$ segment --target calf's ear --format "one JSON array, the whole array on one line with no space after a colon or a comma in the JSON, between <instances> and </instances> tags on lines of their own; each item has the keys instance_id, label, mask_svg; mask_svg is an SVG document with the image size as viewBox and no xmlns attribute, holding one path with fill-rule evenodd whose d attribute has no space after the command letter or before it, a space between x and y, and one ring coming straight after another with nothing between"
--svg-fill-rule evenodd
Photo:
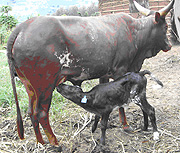
<instances>
[{"instance_id":1,"label":"calf's ear","mask_svg":"<svg viewBox=\"0 0 180 153\"><path fill-rule=\"evenodd\" d=\"M155 15L155 20L157 24L158 22L159 24L160 20L161 17L159 12L156 12Z\"/></svg>"}]
</instances>

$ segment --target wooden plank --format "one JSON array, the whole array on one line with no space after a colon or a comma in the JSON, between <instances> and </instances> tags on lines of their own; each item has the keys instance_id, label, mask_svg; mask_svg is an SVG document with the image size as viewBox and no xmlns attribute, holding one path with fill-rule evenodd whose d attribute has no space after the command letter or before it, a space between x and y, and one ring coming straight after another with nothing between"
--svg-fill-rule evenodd
<instances>
[{"instance_id":1,"label":"wooden plank","mask_svg":"<svg viewBox=\"0 0 180 153\"><path fill-rule=\"evenodd\" d=\"M175 23L177 31L179 37L180 39L180 20L179 22L178 17L180 17L180 0L175 0L174 7L174 13Z\"/></svg>"},{"instance_id":2,"label":"wooden plank","mask_svg":"<svg viewBox=\"0 0 180 153\"><path fill-rule=\"evenodd\" d=\"M129 3L129 1L128 0L126 1L119 1L107 2L102 3L102 6L107 5L119 3L119 4L122 3Z\"/></svg>"},{"instance_id":3,"label":"wooden plank","mask_svg":"<svg viewBox=\"0 0 180 153\"><path fill-rule=\"evenodd\" d=\"M116 2L114 3L104 3L100 6L105 7L109 6L122 5L129 5L129 2L123 2L125 3L120 2Z\"/></svg>"},{"instance_id":4,"label":"wooden plank","mask_svg":"<svg viewBox=\"0 0 180 153\"><path fill-rule=\"evenodd\" d=\"M166 6L151 6L150 9L157 8L164 8Z\"/></svg>"},{"instance_id":5,"label":"wooden plank","mask_svg":"<svg viewBox=\"0 0 180 153\"><path fill-rule=\"evenodd\" d=\"M106 7L101 8L103 9L111 8L118 7L123 7L128 6L129 8L129 3L126 4L116 5L114 5L110 6L110 5Z\"/></svg>"},{"instance_id":6,"label":"wooden plank","mask_svg":"<svg viewBox=\"0 0 180 153\"><path fill-rule=\"evenodd\" d=\"M116 12L120 12L129 11L129 9L120 9L118 10L112 10L102 11L102 13L107 13Z\"/></svg>"}]
</instances>

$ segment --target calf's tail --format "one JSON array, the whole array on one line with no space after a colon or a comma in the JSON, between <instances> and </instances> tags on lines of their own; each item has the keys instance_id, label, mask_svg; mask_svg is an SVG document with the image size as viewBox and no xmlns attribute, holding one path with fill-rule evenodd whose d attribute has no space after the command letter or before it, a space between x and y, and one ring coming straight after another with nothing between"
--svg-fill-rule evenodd
<instances>
[{"instance_id":1,"label":"calf's tail","mask_svg":"<svg viewBox=\"0 0 180 153\"><path fill-rule=\"evenodd\" d=\"M156 84L158 84L162 87L163 87L163 83L158 79L148 70L143 70L145 71L141 71L139 72L141 76L145 76L143 75L148 74L151 78L153 80L156 82L158 83Z\"/></svg>"},{"instance_id":2,"label":"calf's tail","mask_svg":"<svg viewBox=\"0 0 180 153\"><path fill-rule=\"evenodd\" d=\"M10 70L11 80L13 91L13 95L14 93L15 100L17 111L17 126L18 134L20 138L20 139L24 139L24 130L22 118L19 106L17 95L16 87L14 79L15 75L14 77L14 71L13 69L15 66L12 53L13 49L13 46L18 35L20 31L20 27L19 27L15 29L12 33L8 40L7 47L7 55L9 67Z\"/></svg>"}]
</instances>

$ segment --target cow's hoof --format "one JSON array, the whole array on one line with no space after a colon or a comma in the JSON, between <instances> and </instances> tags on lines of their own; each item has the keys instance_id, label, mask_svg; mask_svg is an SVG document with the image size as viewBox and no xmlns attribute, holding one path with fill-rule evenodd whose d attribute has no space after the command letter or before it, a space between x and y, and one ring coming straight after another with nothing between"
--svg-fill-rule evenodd
<instances>
[{"instance_id":1,"label":"cow's hoof","mask_svg":"<svg viewBox=\"0 0 180 153\"><path fill-rule=\"evenodd\" d=\"M63 146L57 146L59 147L55 146L50 146L49 148L48 146L48 151L51 152L61 152L65 149L61 147Z\"/></svg>"},{"instance_id":2,"label":"cow's hoof","mask_svg":"<svg viewBox=\"0 0 180 153\"><path fill-rule=\"evenodd\" d=\"M159 140L159 133L158 132L154 132L153 135L153 140L156 140L154 141Z\"/></svg>"},{"instance_id":3,"label":"cow's hoof","mask_svg":"<svg viewBox=\"0 0 180 153\"><path fill-rule=\"evenodd\" d=\"M60 146L58 147L57 148L57 152L62 152L62 147Z\"/></svg>"},{"instance_id":4,"label":"cow's hoof","mask_svg":"<svg viewBox=\"0 0 180 153\"><path fill-rule=\"evenodd\" d=\"M133 131L134 131L132 127L128 125L124 125L123 128L124 131L128 133L133 133Z\"/></svg>"}]
</instances>

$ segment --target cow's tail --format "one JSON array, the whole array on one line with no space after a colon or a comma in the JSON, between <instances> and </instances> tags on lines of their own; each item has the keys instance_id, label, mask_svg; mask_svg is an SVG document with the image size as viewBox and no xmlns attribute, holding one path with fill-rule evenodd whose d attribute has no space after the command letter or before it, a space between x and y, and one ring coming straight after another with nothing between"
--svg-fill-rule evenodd
<instances>
[{"instance_id":1,"label":"cow's tail","mask_svg":"<svg viewBox=\"0 0 180 153\"><path fill-rule=\"evenodd\" d=\"M14 69L15 65L12 53L13 49L13 46L18 35L20 31L20 27L17 27L12 33L9 38L8 40L7 47L7 55L9 67L10 70L11 80L13 91L13 95L14 93L15 100L17 111L17 126L18 134L20 138L20 139L24 139L24 130L22 118L19 106L17 95L15 82L14 78L15 76L14 77L14 72L13 67Z\"/></svg>"},{"instance_id":2,"label":"cow's tail","mask_svg":"<svg viewBox=\"0 0 180 153\"><path fill-rule=\"evenodd\" d=\"M153 80L158 83L161 87L163 87L163 83L158 79L148 70L146 70L138 72L141 74L139 75L145 76L143 75L148 74L151 78Z\"/></svg>"}]
</instances>

